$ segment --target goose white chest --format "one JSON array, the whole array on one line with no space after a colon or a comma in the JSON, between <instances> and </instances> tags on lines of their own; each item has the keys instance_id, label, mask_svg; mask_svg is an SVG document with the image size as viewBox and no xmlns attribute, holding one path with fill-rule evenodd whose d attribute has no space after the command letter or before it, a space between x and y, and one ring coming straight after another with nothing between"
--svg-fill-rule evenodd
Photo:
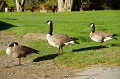
<instances>
[{"instance_id":1,"label":"goose white chest","mask_svg":"<svg viewBox=\"0 0 120 79\"><path fill-rule=\"evenodd\" d=\"M13 48L9 47L6 49L6 53L11 56L12 54L12 49Z\"/></svg>"},{"instance_id":2,"label":"goose white chest","mask_svg":"<svg viewBox=\"0 0 120 79\"><path fill-rule=\"evenodd\" d=\"M56 45L55 41L52 39L50 34L47 34L46 37L48 41L49 44L55 47L59 48L59 45Z\"/></svg>"},{"instance_id":3,"label":"goose white chest","mask_svg":"<svg viewBox=\"0 0 120 79\"><path fill-rule=\"evenodd\" d=\"M101 42L102 41L102 37L98 35L91 32L90 35L89 35L92 40L96 42Z\"/></svg>"}]
</instances>

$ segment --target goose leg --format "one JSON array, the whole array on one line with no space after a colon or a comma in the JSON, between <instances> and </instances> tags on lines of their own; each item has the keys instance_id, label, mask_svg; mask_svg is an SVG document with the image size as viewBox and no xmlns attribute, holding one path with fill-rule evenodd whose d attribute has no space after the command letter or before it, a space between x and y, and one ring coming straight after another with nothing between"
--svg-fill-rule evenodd
<instances>
[{"instance_id":1,"label":"goose leg","mask_svg":"<svg viewBox=\"0 0 120 79\"><path fill-rule=\"evenodd\" d=\"M60 48L58 48L58 55L60 55Z\"/></svg>"},{"instance_id":2,"label":"goose leg","mask_svg":"<svg viewBox=\"0 0 120 79\"><path fill-rule=\"evenodd\" d=\"M102 42L100 42L100 47L102 47Z\"/></svg>"},{"instance_id":3,"label":"goose leg","mask_svg":"<svg viewBox=\"0 0 120 79\"><path fill-rule=\"evenodd\" d=\"M18 64L14 65L16 66L20 66L21 64L21 58L18 58Z\"/></svg>"},{"instance_id":4,"label":"goose leg","mask_svg":"<svg viewBox=\"0 0 120 79\"><path fill-rule=\"evenodd\" d=\"M60 54L63 54L63 49L64 48L60 47Z\"/></svg>"},{"instance_id":5,"label":"goose leg","mask_svg":"<svg viewBox=\"0 0 120 79\"><path fill-rule=\"evenodd\" d=\"M63 54L63 48L61 46L61 54Z\"/></svg>"},{"instance_id":6,"label":"goose leg","mask_svg":"<svg viewBox=\"0 0 120 79\"><path fill-rule=\"evenodd\" d=\"M20 67L21 63L21 58L19 58L19 64L18 64Z\"/></svg>"}]
</instances>

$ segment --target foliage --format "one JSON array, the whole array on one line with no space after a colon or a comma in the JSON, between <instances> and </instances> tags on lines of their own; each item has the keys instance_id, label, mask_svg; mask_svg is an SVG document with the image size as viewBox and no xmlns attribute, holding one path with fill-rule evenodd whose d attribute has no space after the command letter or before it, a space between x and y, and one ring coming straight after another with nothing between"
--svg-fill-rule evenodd
<instances>
[{"instance_id":1,"label":"foliage","mask_svg":"<svg viewBox=\"0 0 120 79\"><path fill-rule=\"evenodd\" d=\"M112 9L120 9L120 0L113 0L115 1L111 0L106 0L108 1L105 0L105 2L107 5L108 6Z\"/></svg>"},{"instance_id":2,"label":"foliage","mask_svg":"<svg viewBox=\"0 0 120 79\"><path fill-rule=\"evenodd\" d=\"M1 1L6 1L4 0L0 0Z\"/></svg>"},{"instance_id":3,"label":"foliage","mask_svg":"<svg viewBox=\"0 0 120 79\"><path fill-rule=\"evenodd\" d=\"M99 7L103 7L105 9L109 9L107 8L112 9L119 9L120 8L119 4L120 6L120 0L82 0L80 1L84 4L96 3Z\"/></svg>"},{"instance_id":4,"label":"foliage","mask_svg":"<svg viewBox=\"0 0 120 79\"><path fill-rule=\"evenodd\" d=\"M90 0L91 3L96 3L102 7L104 7L104 10L107 6L108 7L111 9L119 9L120 8L119 4L120 6L120 0Z\"/></svg>"},{"instance_id":5,"label":"foliage","mask_svg":"<svg viewBox=\"0 0 120 79\"><path fill-rule=\"evenodd\" d=\"M57 0L45 0L45 3L48 4L53 4L51 5L57 4Z\"/></svg>"},{"instance_id":6,"label":"foliage","mask_svg":"<svg viewBox=\"0 0 120 79\"><path fill-rule=\"evenodd\" d=\"M15 0L3 0L6 1L7 5L10 6L15 6Z\"/></svg>"},{"instance_id":7,"label":"foliage","mask_svg":"<svg viewBox=\"0 0 120 79\"><path fill-rule=\"evenodd\" d=\"M40 3L42 3L38 0L26 0L25 2L25 6L39 6Z\"/></svg>"},{"instance_id":8,"label":"foliage","mask_svg":"<svg viewBox=\"0 0 120 79\"><path fill-rule=\"evenodd\" d=\"M48 5L52 5L57 3L57 0L26 0L25 6L39 6L40 4L44 5L42 4Z\"/></svg>"}]
</instances>

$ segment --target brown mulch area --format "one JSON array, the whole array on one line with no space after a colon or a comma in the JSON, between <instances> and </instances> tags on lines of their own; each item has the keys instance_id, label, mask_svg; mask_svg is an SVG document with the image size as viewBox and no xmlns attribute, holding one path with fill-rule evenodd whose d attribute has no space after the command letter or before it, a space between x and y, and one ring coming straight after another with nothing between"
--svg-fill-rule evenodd
<instances>
[{"instance_id":1,"label":"brown mulch area","mask_svg":"<svg viewBox=\"0 0 120 79\"><path fill-rule=\"evenodd\" d=\"M15 64L19 62L18 61L16 58L11 57L6 54L7 55L0 55L0 79L60 79L69 78L73 78L77 76L77 74L75 74L76 70L72 70L71 68L66 67L56 64L56 63L55 59L46 60L37 62L32 62L32 59L28 60L28 59L26 60L22 59L22 65L20 66L15 66ZM46 34L38 33L28 33L22 37L14 37L16 36L0 33L0 51L5 50L11 42L15 41L19 43L21 43L25 41L32 40L46 40Z\"/></svg>"}]
</instances>

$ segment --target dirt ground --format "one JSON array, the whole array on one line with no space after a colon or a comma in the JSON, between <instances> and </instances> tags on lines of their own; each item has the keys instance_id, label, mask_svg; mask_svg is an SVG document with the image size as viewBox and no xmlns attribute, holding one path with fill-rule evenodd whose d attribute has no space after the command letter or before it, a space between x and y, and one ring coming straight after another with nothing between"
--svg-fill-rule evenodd
<instances>
[{"instance_id":1,"label":"dirt ground","mask_svg":"<svg viewBox=\"0 0 120 79\"><path fill-rule=\"evenodd\" d=\"M104 67L99 65L99 66L88 67L84 69L80 69L74 70L70 68L66 67L56 64L55 59L46 60L37 62L32 62L32 58L31 60L26 60L22 59L22 65L20 66L15 66L15 64L19 62L18 61L16 58L11 57L7 55L0 55L0 79L120 79L120 67L113 67L115 66L108 67ZM37 33L28 33L22 37L15 37L11 35L7 35L0 32L0 51L5 50L10 43L14 41L21 43L28 40L37 40L41 39L42 40L46 40L45 34Z\"/></svg>"}]
</instances>

